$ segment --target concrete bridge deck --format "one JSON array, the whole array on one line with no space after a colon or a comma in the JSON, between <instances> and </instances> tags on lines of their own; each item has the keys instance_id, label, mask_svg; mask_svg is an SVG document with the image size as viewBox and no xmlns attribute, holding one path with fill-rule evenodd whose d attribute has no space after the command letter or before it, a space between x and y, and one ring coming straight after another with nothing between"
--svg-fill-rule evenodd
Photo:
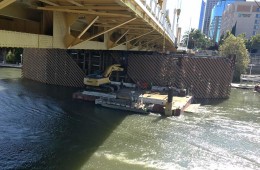
<instances>
[{"instance_id":1,"label":"concrete bridge deck","mask_svg":"<svg viewBox=\"0 0 260 170\"><path fill-rule=\"evenodd\" d=\"M25 1L19 0L0 0L0 47L44 48L75 49L115 50L161 51L174 51L174 37L172 27L168 16L166 16L166 0L75 0L29 0Z\"/></svg>"}]
</instances>

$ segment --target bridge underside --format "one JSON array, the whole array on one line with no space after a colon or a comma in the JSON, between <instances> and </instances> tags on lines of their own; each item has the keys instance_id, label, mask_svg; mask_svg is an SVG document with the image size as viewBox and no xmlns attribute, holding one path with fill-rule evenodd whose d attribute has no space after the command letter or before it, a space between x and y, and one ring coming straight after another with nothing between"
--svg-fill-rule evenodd
<instances>
[{"instance_id":1,"label":"bridge underside","mask_svg":"<svg viewBox=\"0 0 260 170\"><path fill-rule=\"evenodd\" d=\"M18 0L2 0L0 3L0 47L44 48L75 49L117 50L156 51L174 51L173 35L171 37L169 30L165 30L167 25L169 29L169 23L164 15L153 15L145 5L145 1L129 0L30 0L26 1Z\"/></svg>"}]
</instances>

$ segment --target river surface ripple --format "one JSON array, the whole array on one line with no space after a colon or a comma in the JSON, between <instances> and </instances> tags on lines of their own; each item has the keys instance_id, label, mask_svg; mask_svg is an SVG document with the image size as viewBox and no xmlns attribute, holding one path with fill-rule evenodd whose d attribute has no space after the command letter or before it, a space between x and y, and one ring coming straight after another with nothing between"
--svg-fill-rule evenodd
<instances>
[{"instance_id":1,"label":"river surface ripple","mask_svg":"<svg viewBox=\"0 0 260 170\"><path fill-rule=\"evenodd\" d=\"M72 170L83 169L109 169L113 170L132 169L225 169L249 169L253 170L260 169L260 94L249 90L241 90L233 89L229 99L220 101L204 101L202 106L197 113L185 113L179 117L163 118L153 113L147 116L98 107L91 103L72 101L71 96L76 89L53 86L19 78L21 73L19 69L0 68L0 169L64 169Z\"/></svg>"}]
</instances>

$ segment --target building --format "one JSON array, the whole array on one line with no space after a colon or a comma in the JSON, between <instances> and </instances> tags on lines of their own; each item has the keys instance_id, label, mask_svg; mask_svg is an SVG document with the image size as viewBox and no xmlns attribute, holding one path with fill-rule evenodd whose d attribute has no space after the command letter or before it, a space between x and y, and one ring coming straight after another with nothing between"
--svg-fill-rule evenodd
<instances>
[{"instance_id":1,"label":"building","mask_svg":"<svg viewBox=\"0 0 260 170\"><path fill-rule=\"evenodd\" d=\"M203 0L202 0L201 7L200 16L198 29L201 31L202 31L203 27L205 12L206 2Z\"/></svg>"},{"instance_id":2,"label":"building","mask_svg":"<svg viewBox=\"0 0 260 170\"><path fill-rule=\"evenodd\" d=\"M218 0L207 0L206 4L206 8L204 17L203 30L202 30L204 34L208 36L209 34L208 35L210 21L211 13L213 7L217 4Z\"/></svg>"},{"instance_id":3,"label":"building","mask_svg":"<svg viewBox=\"0 0 260 170\"><path fill-rule=\"evenodd\" d=\"M222 14L227 6L235 2L242 1L246 2L245 1L247 0L219 0L219 1L213 8L211 13L209 29L209 37L214 40L212 41L218 42L220 37L220 30L222 19Z\"/></svg>"},{"instance_id":4,"label":"building","mask_svg":"<svg viewBox=\"0 0 260 170\"><path fill-rule=\"evenodd\" d=\"M237 2L228 6L224 12L222 16L222 23L221 27L220 34L223 35L228 31L232 31L232 33L236 36L245 32L246 38L250 38L252 36L260 33L260 9L258 5L254 2Z\"/></svg>"}]
</instances>

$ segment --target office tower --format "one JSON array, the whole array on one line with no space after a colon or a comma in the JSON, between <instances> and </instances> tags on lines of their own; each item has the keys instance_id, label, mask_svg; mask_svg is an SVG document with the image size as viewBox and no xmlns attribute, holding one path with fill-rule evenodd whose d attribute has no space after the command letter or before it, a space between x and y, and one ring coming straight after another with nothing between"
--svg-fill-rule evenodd
<instances>
[{"instance_id":1,"label":"office tower","mask_svg":"<svg viewBox=\"0 0 260 170\"><path fill-rule=\"evenodd\" d=\"M260 7L254 2L237 2L228 6L223 13L222 18L222 22L220 34L223 35L228 31L232 31L232 33L236 36L240 34L245 33L246 38L248 39L252 36L260 33Z\"/></svg>"},{"instance_id":2,"label":"office tower","mask_svg":"<svg viewBox=\"0 0 260 170\"><path fill-rule=\"evenodd\" d=\"M206 8L204 17L203 32L204 34L208 35L210 20L211 12L213 7L217 4L218 0L207 0L206 4Z\"/></svg>"},{"instance_id":3,"label":"office tower","mask_svg":"<svg viewBox=\"0 0 260 170\"><path fill-rule=\"evenodd\" d=\"M202 0L201 7L200 16L198 29L201 31L202 31L203 27L203 25L205 13L206 2L203 0Z\"/></svg>"},{"instance_id":4,"label":"office tower","mask_svg":"<svg viewBox=\"0 0 260 170\"><path fill-rule=\"evenodd\" d=\"M213 41L218 42L220 37L220 30L222 19L222 14L227 6L235 2L241 2L241 1L245 2L247 0L219 0L217 4L213 7L211 14L210 21L209 30L209 34L208 34L211 39L213 39Z\"/></svg>"}]
</instances>

